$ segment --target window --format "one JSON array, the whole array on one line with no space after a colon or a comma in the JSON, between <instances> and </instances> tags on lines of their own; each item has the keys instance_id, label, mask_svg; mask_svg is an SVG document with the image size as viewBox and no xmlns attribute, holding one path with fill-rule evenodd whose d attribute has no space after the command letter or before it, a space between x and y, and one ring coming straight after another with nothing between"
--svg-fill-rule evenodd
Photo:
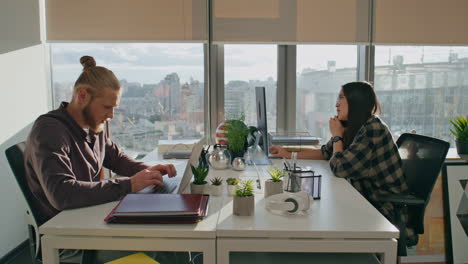
<instances>
[{"instance_id":1,"label":"window","mask_svg":"<svg viewBox=\"0 0 468 264\"><path fill-rule=\"evenodd\" d=\"M116 110L110 126L113 140L126 150L126 153L143 154L153 150L160 140L193 139L201 138L204 134L204 63L203 44L191 44L115 43L104 43L96 44L85 43L81 44L51 44L53 95L54 104L57 108L61 101L67 101L71 99L73 86L82 69L79 60L81 56L86 55L94 56L98 65L103 66L113 71L120 81L123 91L120 105Z\"/></svg>"},{"instance_id":2,"label":"window","mask_svg":"<svg viewBox=\"0 0 468 264\"><path fill-rule=\"evenodd\" d=\"M454 145L453 137L450 132L451 125L448 118L468 113L468 64L468 47L403 46L377 46L375 57L375 88L382 105L382 118L389 126L391 131L397 138L400 134L414 130L419 134L438 138L449 141Z\"/></svg>"},{"instance_id":3,"label":"window","mask_svg":"<svg viewBox=\"0 0 468 264\"><path fill-rule=\"evenodd\" d=\"M277 71L277 45L224 45L225 61L225 74L224 78L225 82L225 112L226 118L237 117L244 113L245 117L245 121L247 125L257 126L257 121L255 103L255 87L264 85L266 93L268 131L276 131L276 111Z\"/></svg>"},{"instance_id":4,"label":"window","mask_svg":"<svg viewBox=\"0 0 468 264\"><path fill-rule=\"evenodd\" d=\"M322 138L322 143L326 142L330 136L328 125L329 118L336 115L336 100L342 85L357 80L357 45L297 45L297 63L296 126L297 132L307 132L313 136L317 136Z\"/></svg>"}]
</instances>

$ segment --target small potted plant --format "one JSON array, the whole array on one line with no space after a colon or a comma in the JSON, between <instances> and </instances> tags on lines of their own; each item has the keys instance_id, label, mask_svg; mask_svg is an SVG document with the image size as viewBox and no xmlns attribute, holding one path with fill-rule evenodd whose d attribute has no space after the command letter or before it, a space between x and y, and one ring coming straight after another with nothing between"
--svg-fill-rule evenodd
<instances>
[{"instance_id":1,"label":"small potted plant","mask_svg":"<svg viewBox=\"0 0 468 264\"><path fill-rule=\"evenodd\" d=\"M240 216L250 216L254 214L255 203L253 191L254 189L252 180L249 180L240 182L240 184L236 186L236 190L235 195L233 199L233 214Z\"/></svg>"},{"instance_id":2,"label":"small potted plant","mask_svg":"<svg viewBox=\"0 0 468 264\"><path fill-rule=\"evenodd\" d=\"M239 185L239 179L235 178L227 178L226 181L227 185L227 189L228 193L230 196L234 196L235 192L235 188L238 183Z\"/></svg>"},{"instance_id":3,"label":"small potted plant","mask_svg":"<svg viewBox=\"0 0 468 264\"><path fill-rule=\"evenodd\" d=\"M247 141L247 137L249 133L249 128L244 124L245 116L246 115L242 114L238 119L232 119L227 122L227 135L228 149L231 153L232 159L233 160L237 157L243 157L248 145Z\"/></svg>"},{"instance_id":4,"label":"small potted plant","mask_svg":"<svg viewBox=\"0 0 468 264\"><path fill-rule=\"evenodd\" d=\"M217 177L210 179L211 183L211 194L214 196L221 196L222 192L222 178L218 177Z\"/></svg>"},{"instance_id":5,"label":"small potted plant","mask_svg":"<svg viewBox=\"0 0 468 264\"><path fill-rule=\"evenodd\" d=\"M450 121L455 129L450 129L451 133L456 137L455 143L456 141L456 146L458 154L468 154L468 115L465 117L461 116L457 118L450 119Z\"/></svg>"},{"instance_id":6,"label":"small potted plant","mask_svg":"<svg viewBox=\"0 0 468 264\"><path fill-rule=\"evenodd\" d=\"M276 168L270 168L268 172L269 172L271 178L265 181L265 185L264 198L268 197L272 195L278 194L283 192L283 183L282 179L286 174L284 171Z\"/></svg>"},{"instance_id":7,"label":"small potted plant","mask_svg":"<svg viewBox=\"0 0 468 264\"><path fill-rule=\"evenodd\" d=\"M191 184L191 193L202 194L205 192L205 187L207 183L206 178L208 174L209 170L209 168L203 167L199 167L195 168L192 164L191 169L194 176L194 180Z\"/></svg>"}]
</instances>

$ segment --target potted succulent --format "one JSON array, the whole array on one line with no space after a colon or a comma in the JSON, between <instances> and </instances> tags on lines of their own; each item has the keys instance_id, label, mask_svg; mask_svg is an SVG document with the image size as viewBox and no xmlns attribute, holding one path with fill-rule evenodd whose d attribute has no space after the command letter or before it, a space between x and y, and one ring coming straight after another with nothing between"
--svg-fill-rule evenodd
<instances>
[{"instance_id":1,"label":"potted succulent","mask_svg":"<svg viewBox=\"0 0 468 264\"><path fill-rule=\"evenodd\" d=\"M205 191L205 187L207 183L206 178L208 174L209 170L209 168L205 167L200 167L200 166L196 168L192 165L190 165L191 167L192 172L194 176L194 180L191 184L191 193L203 194Z\"/></svg>"},{"instance_id":2,"label":"potted succulent","mask_svg":"<svg viewBox=\"0 0 468 264\"><path fill-rule=\"evenodd\" d=\"M286 174L284 171L277 168L270 168L268 172L269 172L271 178L265 181L265 187L264 196L265 198L272 195L278 194L283 192L283 183L282 179Z\"/></svg>"},{"instance_id":3,"label":"potted succulent","mask_svg":"<svg viewBox=\"0 0 468 264\"><path fill-rule=\"evenodd\" d=\"M211 183L211 194L214 196L221 196L222 192L222 178L218 177L217 177L210 179Z\"/></svg>"},{"instance_id":4,"label":"potted succulent","mask_svg":"<svg viewBox=\"0 0 468 264\"><path fill-rule=\"evenodd\" d=\"M450 121L455 129L450 129L451 133L456 137L455 143L456 141L456 146L458 154L468 154L468 115L465 117L461 116L457 118L450 119Z\"/></svg>"},{"instance_id":5,"label":"potted succulent","mask_svg":"<svg viewBox=\"0 0 468 264\"><path fill-rule=\"evenodd\" d=\"M228 193L230 196L234 196L235 192L235 188L238 183L239 185L239 179L235 178L227 178L226 180Z\"/></svg>"},{"instance_id":6,"label":"potted succulent","mask_svg":"<svg viewBox=\"0 0 468 264\"><path fill-rule=\"evenodd\" d=\"M254 213L255 203L253 191L254 189L252 180L246 180L248 181L243 181L238 185L236 187L235 195L233 199L233 214L240 216L250 216Z\"/></svg>"}]
</instances>

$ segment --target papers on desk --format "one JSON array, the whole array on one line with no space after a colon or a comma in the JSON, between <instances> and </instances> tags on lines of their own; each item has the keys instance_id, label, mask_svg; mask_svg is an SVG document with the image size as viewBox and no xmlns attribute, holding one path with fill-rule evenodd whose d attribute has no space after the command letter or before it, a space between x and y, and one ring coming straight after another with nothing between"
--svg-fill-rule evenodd
<instances>
[{"instance_id":1,"label":"papers on desk","mask_svg":"<svg viewBox=\"0 0 468 264\"><path fill-rule=\"evenodd\" d=\"M148 194L134 193L126 195L109 214L104 220L109 223L195 223L203 219L207 212L209 196L200 194L168 194L152 193Z\"/></svg>"},{"instance_id":2,"label":"papers on desk","mask_svg":"<svg viewBox=\"0 0 468 264\"><path fill-rule=\"evenodd\" d=\"M143 253L136 253L119 259L104 263L105 264L126 264L130 263L135 264L161 264Z\"/></svg>"},{"instance_id":3,"label":"papers on desk","mask_svg":"<svg viewBox=\"0 0 468 264\"><path fill-rule=\"evenodd\" d=\"M164 153L163 156L164 159L189 159L192 152L192 150L171 150Z\"/></svg>"}]
</instances>

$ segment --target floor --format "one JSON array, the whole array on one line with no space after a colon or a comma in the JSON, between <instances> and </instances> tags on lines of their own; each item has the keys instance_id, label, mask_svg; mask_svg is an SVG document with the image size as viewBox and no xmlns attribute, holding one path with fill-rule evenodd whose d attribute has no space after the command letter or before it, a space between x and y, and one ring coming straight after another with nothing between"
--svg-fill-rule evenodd
<instances>
[{"instance_id":1,"label":"floor","mask_svg":"<svg viewBox=\"0 0 468 264\"><path fill-rule=\"evenodd\" d=\"M1 263L4 264L32 264L32 262L29 249L30 248L26 247L24 249L19 252L18 253L17 255L13 257L14 258L5 263ZM427 263L419 262L416 264L445 264L445 262L433 262ZM405 264L414 264L412 263L406 262Z\"/></svg>"},{"instance_id":2,"label":"floor","mask_svg":"<svg viewBox=\"0 0 468 264\"><path fill-rule=\"evenodd\" d=\"M29 247L25 247L15 256L4 264L32 264L32 259L30 253Z\"/></svg>"},{"instance_id":3,"label":"floor","mask_svg":"<svg viewBox=\"0 0 468 264\"><path fill-rule=\"evenodd\" d=\"M29 248L29 246L28 246L26 247L25 247L9 260L6 262L1 262L0 264L33 264ZM196 255L200 255L198 253L192 252L192 262L189 263L199 264L203 262L203 258ZM189 261L182 260L179 254L179 261L176 262L179 263L188 263ZM159 263L175 263L172 261L162 261ZM184 256L182 257L186 257L185 254L188 254L184 252L180 254ZM164 254L160 257L164 258ZM171 257L173 253L171 253Z\"/></svg>"}]
</instances>

